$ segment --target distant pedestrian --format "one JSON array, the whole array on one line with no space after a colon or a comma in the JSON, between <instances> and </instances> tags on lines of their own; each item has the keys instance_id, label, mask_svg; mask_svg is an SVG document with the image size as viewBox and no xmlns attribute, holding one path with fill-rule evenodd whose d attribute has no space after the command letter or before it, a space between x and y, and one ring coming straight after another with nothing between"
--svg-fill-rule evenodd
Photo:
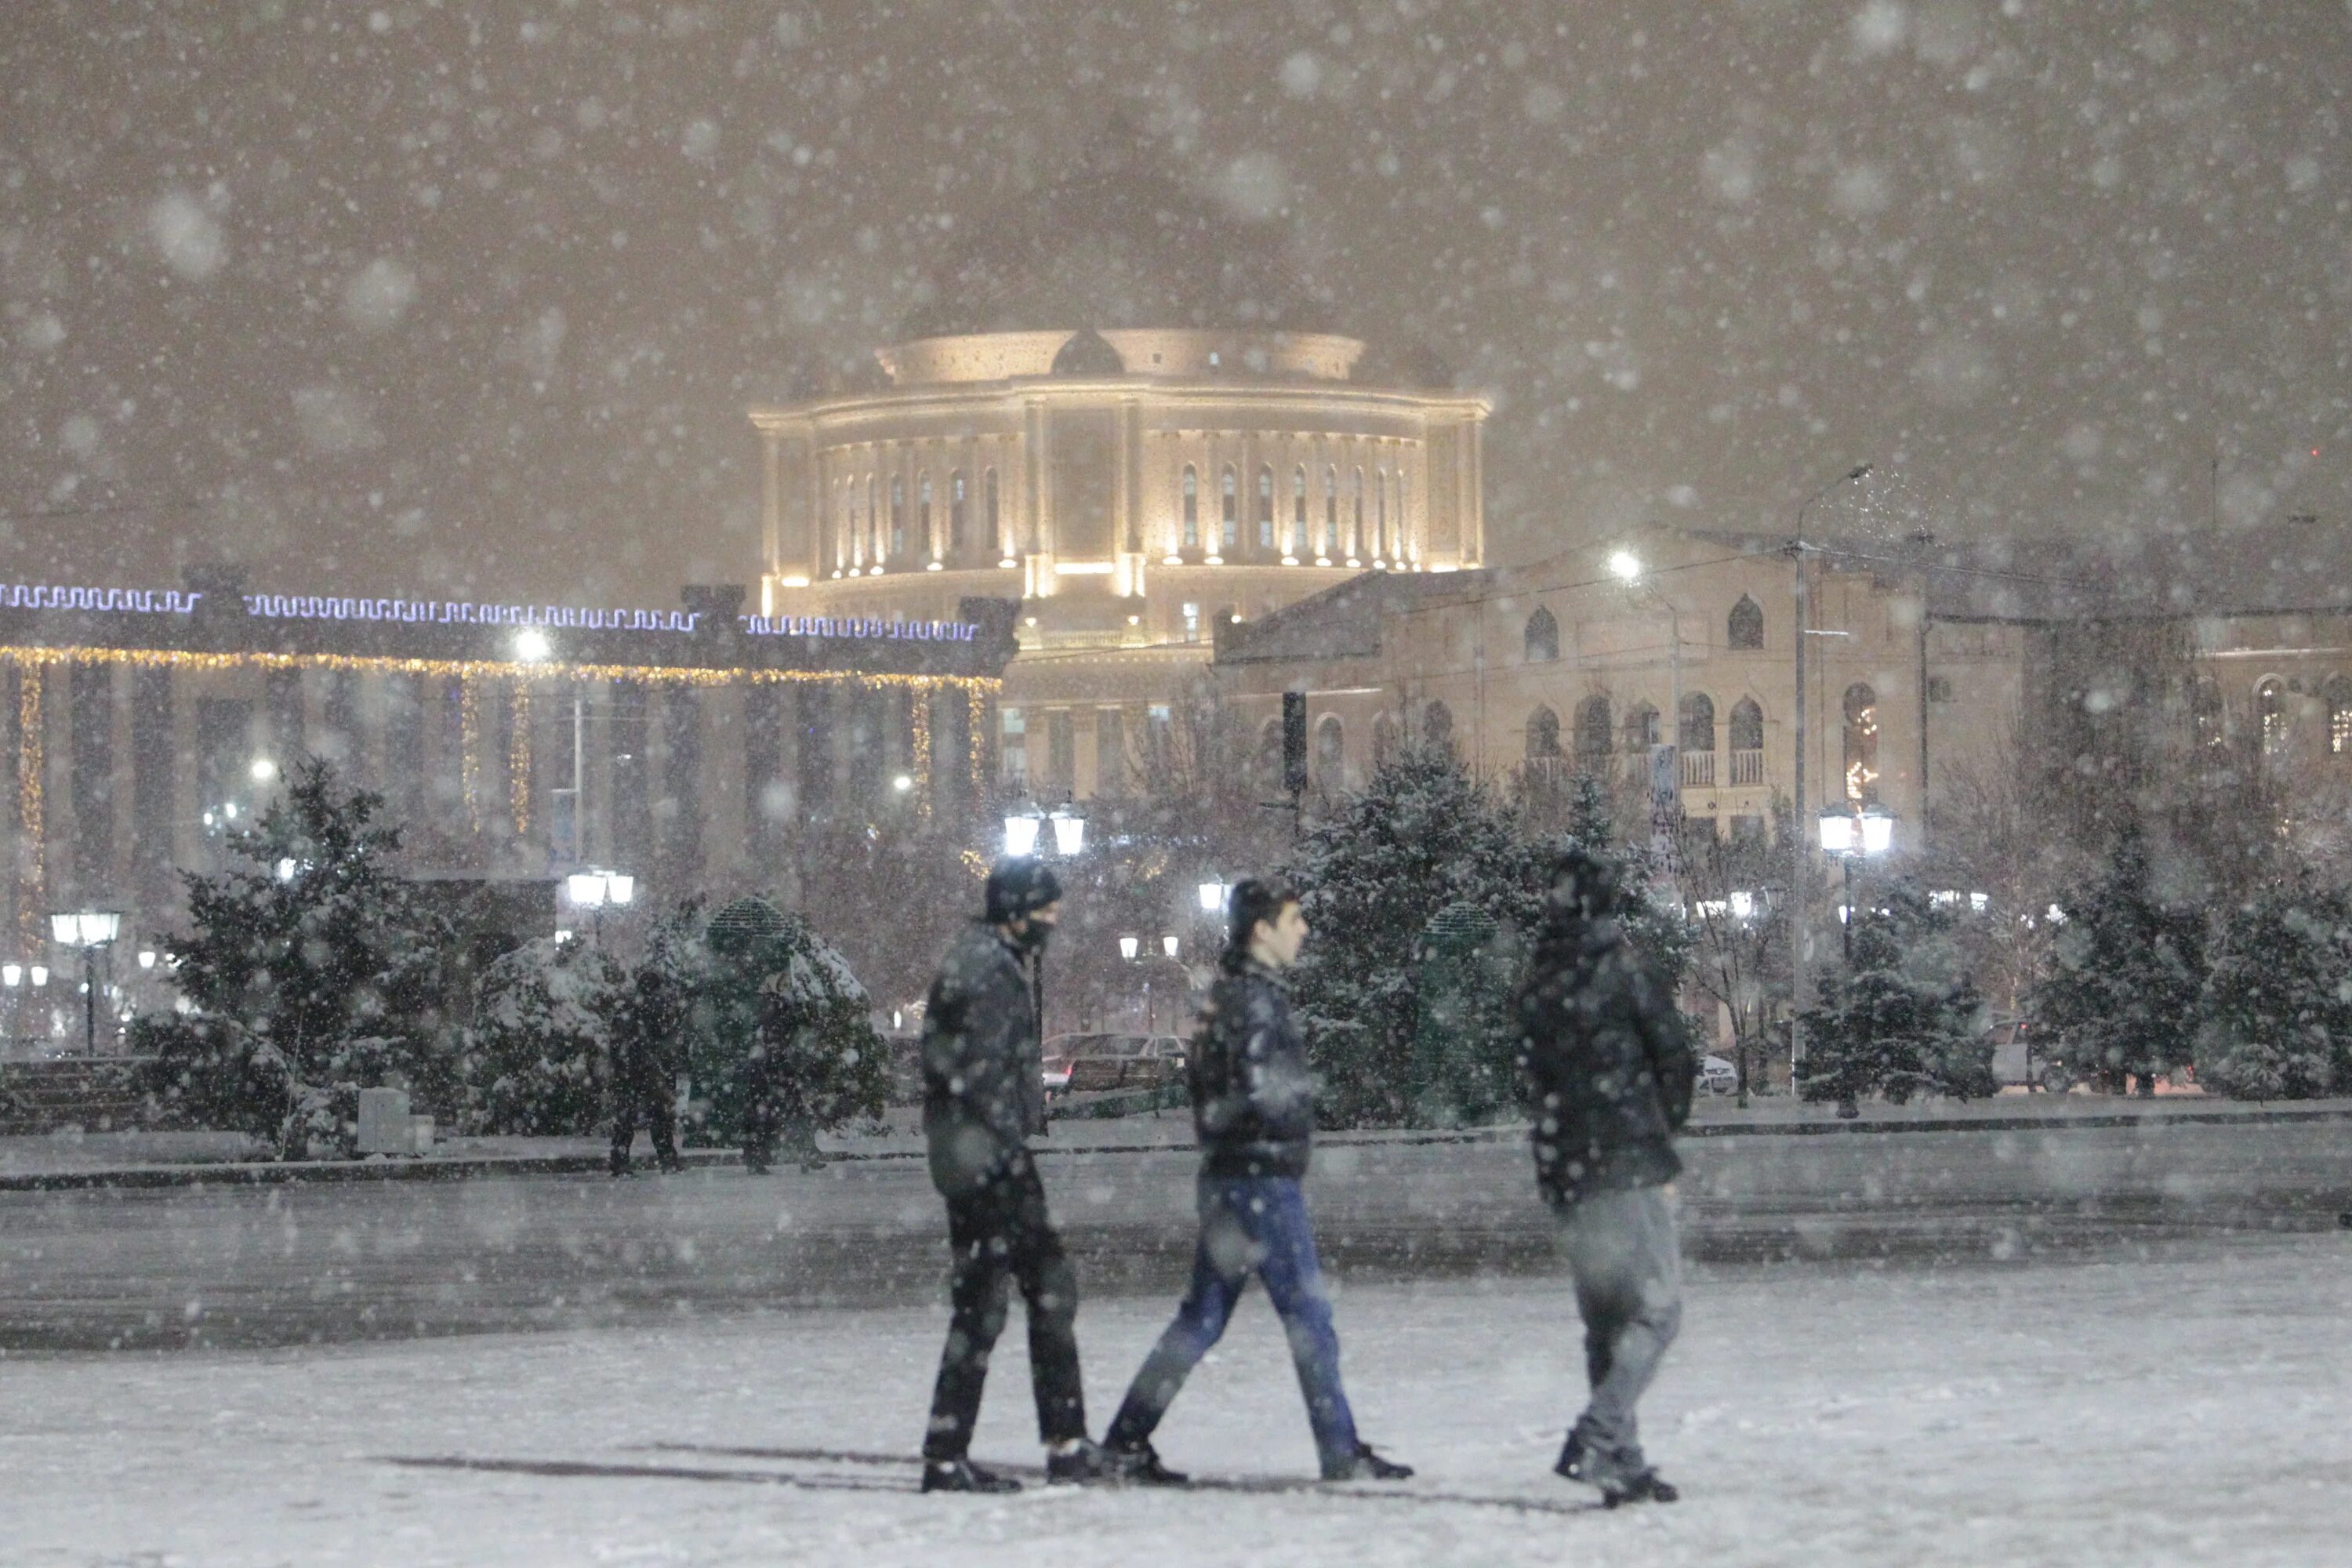
<instances>
[{"instance_id":1,"label":"distant pedestrian","mask_svg":"<svg viewBox=\"0 0 2352 1568\"><path fill-rule=\"evenodd\" d=\"M1547 900L1545 926L1517 997L1522 1037L1520 1065L1534 1107L1533 1145L1539 1192L1558 1212L1584 1326L1590 1402L1568 1436L1556 1472L1599 1486L1609 1507L1637 1500L1675 1501L1679 1493L1648 1465L1639 1442L1635 1408L1678 1331L1682 1310L1681 1264L1670 1186L1681 1167L1671 1140L1689 1116L1696 1063L1674 997L1622 928L1624 897L1608 864L1574 849L1557 863Z\"/></svg>"},{"instance_id":2,"label":"distant pedestrian","mask_svg":"<svg viewBox=\"0 0 2352 1568\"><path fill-rule=\"evenodd\" d=\"M788 968L770 973L761 986L756 1031L743 1059L740 1083L745 1163L755 1173L765 1173L774 1163L779 1152L806 1171L820 1168L823 1159L816 1142L815 1120L807 1093L807 1057L813 1026L795 989Z\"/></svg>"},{"instance_id":3,"label":"distant pedestrian","mask_svg":"<svg viewBox=\"0 0 2352 1568\"><path fill-rule=\"evenodd\" d=\"M640 967L613 1034L607 1086L612 1130L610 1172L615 1178L632 1175L631 1147L640 1124L649 1128L657 1168L668 1173L683 1169L676 1143L675 1077L685 1021L681 1003L672 995L670 983L653 965Z\"/></svg>"},{"instance_id":4,"label":"distant pedestrian","mask_svg":"<svg viewBox=\"0 0 2352 1568\"><path fill-rule=\"evenodd\" d=\"M1229 940L1193 1040L1188 1072L1202 1161L1196 1193L1200 1226L1192 1279L1174 1318L1138 1373L1105 1438L1105 1451L1124 1479L1178 1485L1186 1479L1163 1465L1149 1439L1192 1370L1220 1338L1251 1275L1259 1277L1286 1328L1324 1479L1402 1479L1413 1471L1379 1456L1359 1438L1340 1378L1338 1341L1300 1183L1308 1167L1314 1116L1314 1083L1281 971L1295 961L1308 932L1296 889L1279 880L1251 879L1236 884L1230 898Z\"/></svg>"},{"instance_id":5,"label":"distant pedestrian","mask_svg":"<svg viewBox=\"0 0 2352 1568\"><path fill-rule=\"evenodd\" d=\"M1044 1189L1025 1139L1045 1130L1039 962L1058 918L1061 889L1052 870L1033 858L1002 860L987 877L984 914L950 947L929 994L921 1042L929 1174L946 1203L953 1259L950 1321L924 1444L923 1490L1002 1492L1020 1489L1017 1482L971 1462L968 1454L992 1352L1007 1316L1008 1287L1017 1281L1026 1305L1033 1384L1049 1482L1102 1479L1103 1455L1087 1437L1075 1321L1078 1281L1049 1218Z\"/></svg>"}]
</instances>

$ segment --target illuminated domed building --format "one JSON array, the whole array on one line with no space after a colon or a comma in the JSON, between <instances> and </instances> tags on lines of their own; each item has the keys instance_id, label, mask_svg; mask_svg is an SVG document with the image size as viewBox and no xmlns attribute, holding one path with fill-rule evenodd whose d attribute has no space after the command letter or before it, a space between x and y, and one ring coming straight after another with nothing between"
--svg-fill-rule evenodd
<instances>
[{"instance_id":1,"label":"illuminated domed building","mask_svg":"<svg viewBox=\"0 0 2352 1568\"><path fill-rule=\"evenodd\" d=\"M1364 342L1340 334L1267 236L1116 153L972 232L945 260L902 341L876 351L887 385L751 411L763 443L763 612L777 616L951 618L968 595L1021 599L1020 653L1008 671L999 716L1004 775L1045 799L1119 794L1132 787L1149 731L1202 674L1219 618L1253 619L1363 571L1448 572L1482 563L1481 397L1399 383L1437 379L1369 365Z\"/></svg>"}]
</instances>

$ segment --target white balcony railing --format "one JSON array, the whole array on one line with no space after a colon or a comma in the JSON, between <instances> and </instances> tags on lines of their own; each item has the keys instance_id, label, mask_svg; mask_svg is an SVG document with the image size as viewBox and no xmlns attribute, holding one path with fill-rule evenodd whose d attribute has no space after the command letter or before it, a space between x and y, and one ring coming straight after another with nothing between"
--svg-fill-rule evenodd
<instances>
[{"instance_id":1,"label":"white balcony railing","mask_svg":"<svg viewBox=\"0 0 2352 1568\"><path fill-rule=\"evenodd\" d=\"M1716 754L1713 751L1700 752L1684 751L1680 756L1682 783L1685 787L1714 787L1717 778Z\"/></svg>"},{"instance_id":2,"label":"white balcony railing","mask_svg":"<svg viewBox=\"0 0 2352 1568\"><path fill-rule=\"evenodd\" d=\"M1759 786L1765 783L1764 752L1759 749L1743 750L1730 752L1730 783L1733 787Z\"/></svg>"}]
</instances>

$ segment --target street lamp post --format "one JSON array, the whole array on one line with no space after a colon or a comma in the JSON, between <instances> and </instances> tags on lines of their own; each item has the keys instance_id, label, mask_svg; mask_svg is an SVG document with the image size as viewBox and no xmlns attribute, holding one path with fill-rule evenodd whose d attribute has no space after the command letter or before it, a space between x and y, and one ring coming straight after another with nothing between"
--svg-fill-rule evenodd
<instances>
[{"instance_id":1,"label":"street lamp post","mask_svg":"<svg viewBox=\"0 0 2352 1568\"><path fill-rule=\"evenodd\" d=\"M1806 647L1810 630L1810 599L1804 526L1808 511L1836 487L1865 478L1874 466L1864 462L1824 484L1798 508L1795 536L1790 547L1794 571L1794 623L1792 631L1795 689L1791 711L1793 750L1792 778L1793 795L1801 826L1804 814L1814 809L1806 793L1807 698ZM1796 860L1791 879L1792 1016L1790 1021L1790 1089L1792 1099L1797 1095L1802 1059L1802 1016L1812 1001L1809 944L1810 868L1808 842L1799 827L1794 851Z\"/></svg>"},{"instance_id":2,"label":"street lamp post","mask_svg":"<svg viewBox=\"0 0 2352 1568\"><path fill-rule=\"evenodd\" d=\"M1852 962L1852 936L1853 921L1853 868L1855 860L1882 854L1891 847L1894 818L1875 806L1856 804L1849 807L1824 810L1818 818L1819 837L1822 850L1839 859L1843 871L1843 958L1850 969Z\"/></svg>"},{"instance_id":3,"label":"street lamp post","mask_svg":"<svg viewBox=\"0 0 2352 1568\"><path fill-rule=\"evenodd\" d=\"M1038 854L1047 845L1060 858L1073 858L1084 852L1087 822L1083 813L1066 805L1054 808L1050 814L1033 805L1013 808L1003 818L1005 851L1009 857L1019 858Z\"/></svg>"},{"instance_id":4,"label":"street lamp post","mask_svg":"<svg viewBox=\"0 0 2352 1568\"><path fill-rule=\"evenodd\" d=\"M1653 844L1663 865L1673 865L1671 833L1674 822L1679 818L1682 784L1681 736L1683 688L1678 608L1651 582L1652 600L1668 614L1670 627L1670 732L1675 736L1663 784L1660 779L1658 750L1665 742L1653 742L1650 774L1653 823ZM1610 555L1608 567L1627 587L1629 597L1643 582L1645 569L1640 558L1631 550L1621 549Z\"/></svg>"},{"instance_id":5,"label":"street lamp post","mask_svg":"<svg viewBox=\"0 0 2352 1568\"><path fill-rule=\"evenodd\" d=\"M601 946L601 912L607 906L625 906L634 901L635 876L608 870L590 870L571 874L565 879L566 897L573 906L590 911L592 945Z\"/></svg>"},{"instance_id":6,"label":"street lamp post","mask_svg":"<svg viewBox=\"0 0 2352 1568\"><path fill-rule=\"evenodd\" d=\"M79 947L84 956L85 973L86 1055L95 1056L95 1017L98 995L95 965L97 949L113 942L119 932L121 916L117 911L91 910L53 913L50 917L53 939L60 944Z\"/></svg>"}]
</instances>

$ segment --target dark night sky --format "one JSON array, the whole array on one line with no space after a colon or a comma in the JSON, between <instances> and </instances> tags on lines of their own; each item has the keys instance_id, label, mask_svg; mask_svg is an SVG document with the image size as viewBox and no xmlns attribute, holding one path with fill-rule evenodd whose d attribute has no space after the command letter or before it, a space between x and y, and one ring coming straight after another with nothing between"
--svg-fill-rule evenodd
<instances>
[{"instance_id":1,"label":"dark night sky","mask_svg":"<svg viewBox=\"0 0 2352 1568\"><path fill-rule=\"evenodd\" d=\"M751 576L757 481L744 405L839 384L924 300L922 279L959 231L1070 171L1121 115L1143 127L1167 171L1244 220L1276 224L1342 326L1392 348L1433 351L1459 382L1493 395L1488 499L1496 554L1523 558L1647 516L1784 526L1798 496L1856 460L1881 468L1839 526L2134 531L2204 522L2217 453L2225 516L2352 515L2352 184L2343 121L2352 19L2344 0L1820 0L1486 5L1389 0L1228 4L901 0L894 5L320 0L9 0L0 16L0 500L16 551L1 577L168 585L174 554L228 553L286 587L665 605L681 580Z\"/></svg>"}]
</instances>

